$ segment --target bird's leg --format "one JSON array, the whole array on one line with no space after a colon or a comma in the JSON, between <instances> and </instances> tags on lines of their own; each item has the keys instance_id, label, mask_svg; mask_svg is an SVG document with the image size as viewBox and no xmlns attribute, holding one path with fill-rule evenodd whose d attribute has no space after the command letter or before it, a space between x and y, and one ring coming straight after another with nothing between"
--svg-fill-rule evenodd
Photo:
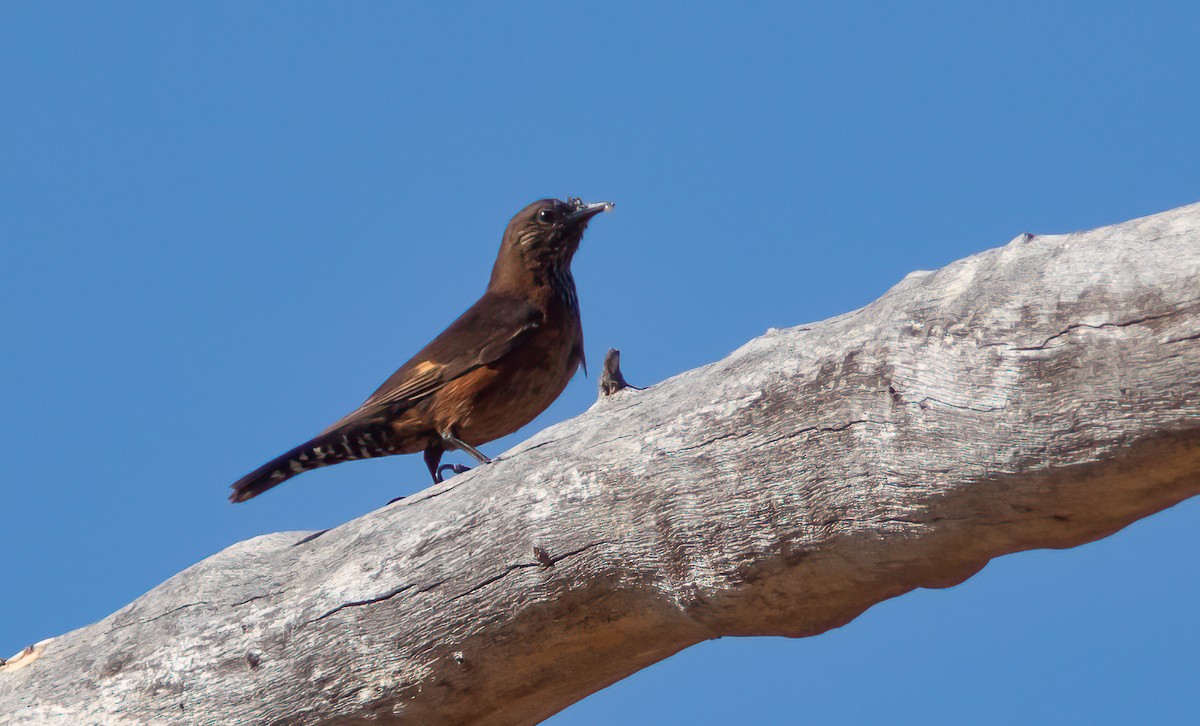
<instances>
[{"instance_id":1,"label":"bird's leg","mask_svg":"<svg viewBox=\"0 0 1200 726\"><path fill-rule=\"evenodd\" d=\"M483 455L479 450L455 437L451 434L448 438L443 439L456 448L465 452L475 459L478 463L485 464L491 463L491 459Z\"/></svg>"},{"instance_id":2,"label":"bird's leg","mask_svg":"<svg viewBox=\"0 0 1200 726\"><path fill-rule=\"evenodd\" d=\"M439 464L445 450L443 446L439 442L426 449L424 453L424 460L436 485L443 481Z\"/></svg>"},{"instance_id":3,"label":"bird's leg","mask_svg":"<svg viewBox=\"0 0 1200 726\"><path fill-rule=\"evenodd\" d=\"M465 452L481 464L491 463L490 459L485 456L476 448L458 438L450 429L441 433L441 445L447 449L457 449ZM451 464L438 467L435 478L441 481L441 472L447 468L456 474L460 474L471 469L460 464Z\"/></svg>"}]
</instances>

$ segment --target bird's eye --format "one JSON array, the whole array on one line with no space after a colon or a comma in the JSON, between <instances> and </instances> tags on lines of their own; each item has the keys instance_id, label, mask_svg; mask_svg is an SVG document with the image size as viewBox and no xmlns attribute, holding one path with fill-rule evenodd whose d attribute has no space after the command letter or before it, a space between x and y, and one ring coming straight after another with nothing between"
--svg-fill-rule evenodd
<instances>
[{"instance_id":1,"label":"bird's eye","mask_svg":"<svg viewBox=\"0 0 1200 726\"><path fill-rule=\"evenodd\" d=\"M540 222L547 223L554 222L556 215L553 209L543 209L538 213L537 218Z\"/></svg>"}]
</instances>

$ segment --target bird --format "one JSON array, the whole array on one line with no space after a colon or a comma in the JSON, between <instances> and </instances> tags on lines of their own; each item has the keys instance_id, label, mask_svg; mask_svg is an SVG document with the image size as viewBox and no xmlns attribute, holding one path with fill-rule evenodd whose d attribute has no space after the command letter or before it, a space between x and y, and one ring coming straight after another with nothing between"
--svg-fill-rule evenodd
<instances>
[{"instance_id":1,"label":"bird","mask_svg":"<svg viewBox=\"0 0 1200 726\"><path fill-rule=\"evenodd\" d=\"M448 327L395 372L358 407L313 438L266 463L232 484L231 503L244 502L303 472L352 460L421 452L435 484L442 481L446 470L463 473L465 465L440 465L445 452L460 449L482 465L491 462L477 447L510 434L530 422L559 396L579 367L586 368L579 302L570 266L588 223L596 215L614 208L613 202L586 203L576 196L567 200L542 199L525 206L507 224L485 293Z\"/></svg>"}]
</instances>

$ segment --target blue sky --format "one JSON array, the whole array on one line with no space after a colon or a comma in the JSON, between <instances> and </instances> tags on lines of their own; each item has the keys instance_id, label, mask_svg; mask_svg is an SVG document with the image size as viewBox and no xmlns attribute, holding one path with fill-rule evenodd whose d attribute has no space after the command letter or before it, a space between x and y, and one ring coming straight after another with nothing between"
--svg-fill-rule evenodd
<instances>
[{"instance_id":1,"label":"blue sky","mask_svg":"<svg viewBox=\"0 0 1200 726\"><path fill-rule=\"evenodd\" d=\"M678 3L463 5L356 3L5 3L0 9L0 306L5 318L0 363L4 559L0 559L0 655L99 619L193 562L257 533L331 527L427 485L419 456L357 463L310 473L245 506L225 503L227 484L343 415L480 294L507 218L542 195L615 199L617 210L594 223L575 262L592 371L608 347L620 347L628 379L642 386L716 359L767 328L803 324L867 304L912 269L932 269L1025 232L1052 233L1095 227L1200 200L1199 8L1188 3L752 3L724 8ZM877 606L845 628L811 639L726 639L692 648L568 709L553 724L776 721L1040 723L1175 722L1195 711L1199 664L1195 528L1200 506L1190 501L1091 546L1005 557L955 589L917 592ZM541 427L581 412L593 400L595 380L580 377L537 423L486 450L497 454Z\"/></svg>"}]
</instances>

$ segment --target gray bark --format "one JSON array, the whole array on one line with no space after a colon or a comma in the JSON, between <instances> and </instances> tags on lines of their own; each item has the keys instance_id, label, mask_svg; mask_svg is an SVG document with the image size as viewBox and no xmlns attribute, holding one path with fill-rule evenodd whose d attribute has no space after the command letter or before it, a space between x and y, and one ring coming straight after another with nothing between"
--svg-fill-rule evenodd
<instances>
[{"instance_id":1,"label":"gray bark","mask_svg":"<svg viewBox=\"0 0 1200 726\"><path fill-rule=\"evenodd\" d=\"M705 639L729 635L809 636L845 624L873 604L919 587L945 587L961 582L998 555L1034 548L1066 548L1099 538L1200 492L1200 204L1118 225L1064 236L1025 236L932 273L913 273L868 307L824 322L765 334L718 362L642 390L621 389L573 420L548 428L488 465L310 539L302 532L270 534L238 544L195 565L103 620L45 643L0 669L0 721L88 723L341 723L373 717L383 723L533 723L654 662Z\"/></svg>"}]
</instances>

